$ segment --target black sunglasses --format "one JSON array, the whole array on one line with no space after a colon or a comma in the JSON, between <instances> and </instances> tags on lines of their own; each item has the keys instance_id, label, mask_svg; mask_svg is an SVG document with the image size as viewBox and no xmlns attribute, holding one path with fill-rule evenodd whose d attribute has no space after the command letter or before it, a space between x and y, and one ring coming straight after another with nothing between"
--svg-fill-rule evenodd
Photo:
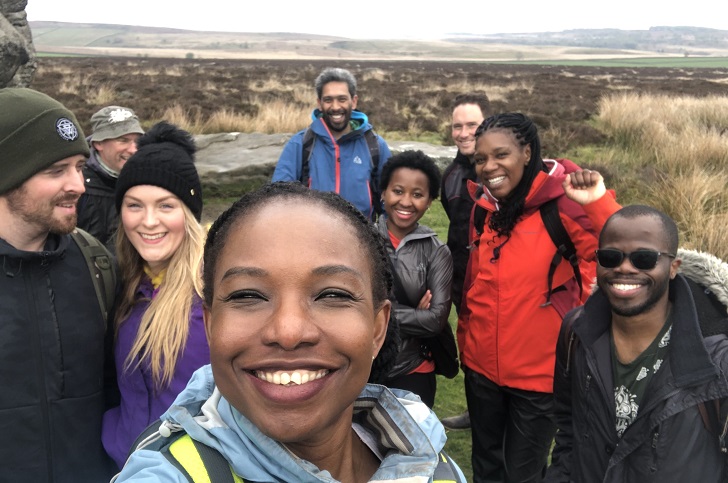
<instances>
[{"instance_id":1,"label":"black sunglasses","mask_svg":"<svg viewBox=\"0 0 728 483\"><path fill-rule=\"evenodd\" d=\"M597 261L602 268L612 269L621 265L625 257L629 259L631 263L636 269L644 271L654 269L657 264L659 257L663 255L674 259L676 255L647 249L641 249L628 253L615 249L598 249L596 252Z\"/></svg>"}]
</instances>

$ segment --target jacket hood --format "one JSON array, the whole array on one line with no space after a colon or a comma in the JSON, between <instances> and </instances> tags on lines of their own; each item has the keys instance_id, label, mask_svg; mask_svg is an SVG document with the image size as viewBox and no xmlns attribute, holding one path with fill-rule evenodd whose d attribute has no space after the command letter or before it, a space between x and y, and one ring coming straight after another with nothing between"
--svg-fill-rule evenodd
<instances>
[{"instance_id":1,"label":"jacket hood","mask_svg":"<svg viewBox=\"0 0 728 483\"><path fill-rule=\"evenodd\" d=\"M28 260L41 259L52 260L62 257L69 243L69 236L63 236L50 233L42 251L25 251L17 249L1 238L0 239L0 257L6 257L9 259Z\"/></svg>"},{"instance_id":2,"label":"jacket hood","mask_svg":"<svg viewBox=\"0 0 728 483\"><path fill-rule=\"evenodd\" d=\"M541 205L564 194L562 183L566 177L566 171L563 165L555 160L549 159L544 159L543 161L549 172L539 172L533 182L526 199L524 213L525 214L538 210ZM468 180L468 189L475 202L490 212L499 210L499 202L482 184Z\"/></svg>"},{"instance_id":3,"label":"jacket hood","mask_svg":"<svg viewBox=\"0 0 728 483\"><path fill-rule=\"evenodd\" d=\"M368 116L364 113L354 109L351 114L351 120L358 126L342 137L343 138L355 135L360 135L372 128L368 120ZM311 117L313 121L311 127L315 134L327 138L329 138L328 126L326 126L322 118L323 112L317 108L313 110Z\"/></svg>"},{"instance_id":4,"label":"jacket hood","mask_svg":"<svg viewBox=\"0 0 728 483\"><path fill-rule=\"evenodd\" d=\"M677 258L682 260L679 270L680 273L709 290L723 306L723 315L728 315L728 264L713 255L699 251L680 248L677 253Z\"/></svg>"},{"instance_id":5,"label":"jacket hood","mask_svg":"<svg viewBox=\"0 0 728 483\"><path fill-rule=\"evenodd\" d=\"M98 153L94 147L90 145L90 155L86 163L86 167L92 169L101 175L106 177L111 178L104 170L100 163Z\"/></svg>"},{"instance_id":6,"label":"jacket hood","mask_svg":"<svg viewBox=\"0 0 728 483\"><path fill-rule=\"evenodd\" d=\"M679 271L686 278L694 300L698 319L703 336L708 336L726 332L728 328L728 264L710 254L693 250L679 249L676 257L682 260Z\"/></svg>"},{"instance_id":7,"label":"jacket hood","mask_svg":"<svg viewBox=\"0 0 728 483\"><path fill-rule=\"evenodd\" d=\"M313 482L328 481L330 475L304 460L298 459L282 444L261 433L252 423L228 403L215 386L210 364L196 371L185 389L161 418L163 427L172 432L184 429L191 437L220 451L230 461L235 472L247 481L284 481ZM435 415L414 396L405 391L391 391L383 386L367 385L355 403L355 420L371 432L380 446L380 453L385 457L373 479L392 480L419 473L418 467L427 474L431 474L446 440L444 430ZM403 455L407 457L405 465L402 459Z\"/></svg>"},{"instance_id":8,"label":"jacket hood","mask_svg":"<svg viewBox=\"0 0 728 483\"><path fill-rule=\"evenodd\" d=\"M401 240L397 250L404 246L408 241L426 238L436 238L437 236L436 232L430 228L424 225L417 224L417 225L413 231L409 233ZM389 240L388 229L386 223L386 214L384 214L377 219L377 229L380 235L386 239L384 240Z\"/></svg>"}]
</instances>

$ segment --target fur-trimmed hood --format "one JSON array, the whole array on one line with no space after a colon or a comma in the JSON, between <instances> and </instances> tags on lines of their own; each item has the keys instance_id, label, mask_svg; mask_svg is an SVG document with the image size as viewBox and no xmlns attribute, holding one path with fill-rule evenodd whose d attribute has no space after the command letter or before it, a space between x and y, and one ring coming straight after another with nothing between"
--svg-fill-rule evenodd
<instances>
[{"instance_id":1,"label":"fur-trimmed hood","mask_svg":"<svg viewBox=\"0 0 728 483\"><path fill-rule=\"evenodd\" d=\"M677 256L682 262L679 268L679 273L692 280L711 292L722 304L725 308L724 315L728 315L728 264L720 259L710 254L694 250L684 249L678 249Z\"/></svg>"},{"instance_id":2,"label":"fur-trimmed hood","mask_svg":"<svg viewBox=\"0 0 728 483\"><path fill-rule=\"evenodd\" d=\"M677 255L682 261L678 272L686 278L693 297L695 311L699 321L702 334L706 337L721 333L728 333L728 264L712 255L694 250L679 249Z\"/></svg>"}]
</instances>

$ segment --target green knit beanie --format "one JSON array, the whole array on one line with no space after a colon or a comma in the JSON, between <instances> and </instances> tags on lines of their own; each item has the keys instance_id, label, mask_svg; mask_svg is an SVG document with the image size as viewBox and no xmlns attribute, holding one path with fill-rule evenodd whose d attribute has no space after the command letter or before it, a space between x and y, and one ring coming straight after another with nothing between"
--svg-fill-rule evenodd
<instances>
[{"instance_id":1,"label":"green knit beanie","mask_svg":"<svg viewBox=\"0 0 728 483\"><path fill-rule=\"evenodd\" d=\"M56 162L74 155L89 156L89 148L81 128L74 115L60 103L48 96L37 91L25 88L2 88L0 92L0 195L16 188L37 173L47 168Z\"/></svg>"}]
</instances>

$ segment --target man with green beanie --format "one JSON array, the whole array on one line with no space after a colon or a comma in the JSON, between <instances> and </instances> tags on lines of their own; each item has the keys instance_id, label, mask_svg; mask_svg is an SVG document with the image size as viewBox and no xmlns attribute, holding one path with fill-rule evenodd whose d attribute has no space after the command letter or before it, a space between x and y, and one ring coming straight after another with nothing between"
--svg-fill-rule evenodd
<instances>
[{"instance_id":1,"label":"man with green beanie","mask_svg":"<svg viewBox=\"0 0 728 483\"><path fill-rule=\"evenodd\" d=\"M106 403L104 368L106 324L85 255L69 234L76 228L76 202L84 191L82 172L89 150L82 131L74 115L54 99L32 89L0 88L0 281L0 432L3 436L0 446L0 481L27 482L75 482L108 481L114 470L101 445L101 422Z\"/></svg>"}]
</instances>

